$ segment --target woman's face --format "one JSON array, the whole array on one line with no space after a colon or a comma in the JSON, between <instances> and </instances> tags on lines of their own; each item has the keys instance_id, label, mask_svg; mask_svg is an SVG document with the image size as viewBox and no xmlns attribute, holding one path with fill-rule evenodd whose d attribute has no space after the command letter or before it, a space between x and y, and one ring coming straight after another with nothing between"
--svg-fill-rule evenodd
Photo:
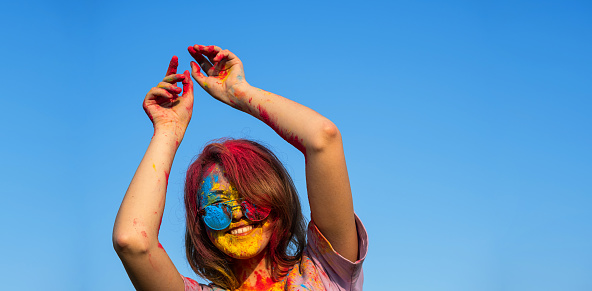
<instances>
[{"instance_id":1,"label":"woman's face","mask_svg":"<svg viewBox=\"0 0 592 291\"><path fill-rule=\"evenodd\" d=\"M209 228L206 224L206 231L209 238L215 246L227 255L236 259L249 259L262 252L270 241L272 224L269 218L259 222L254 222L247 219L243 212L241 207L234 207L232 214L232 219L229 227L221 230L216 230ZM236 189L229 183L220 167L216 163L208 171L199 191L200 208L203 208L214 203L239 199L240 196ZM232 202L233 206L240 204L236 202Z\"/></svg>"}]
</instances>

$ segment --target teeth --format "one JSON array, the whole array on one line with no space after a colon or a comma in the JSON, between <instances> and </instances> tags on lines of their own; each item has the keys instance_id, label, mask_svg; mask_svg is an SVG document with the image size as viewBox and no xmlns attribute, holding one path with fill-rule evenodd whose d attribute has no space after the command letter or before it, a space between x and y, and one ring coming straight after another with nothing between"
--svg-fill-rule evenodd
<instances>
[{"instance_id":1,"label":"teeth","mask_svg":"<svg viewBox=\"0 0 592 291\"><path fill-rule=\"evenodd\" d=\"M231 233L233 235L239 234L250 231L253 228L252 225L247 225L249 226L246 226L232 230Z\"/></svg>"}]
</instances>

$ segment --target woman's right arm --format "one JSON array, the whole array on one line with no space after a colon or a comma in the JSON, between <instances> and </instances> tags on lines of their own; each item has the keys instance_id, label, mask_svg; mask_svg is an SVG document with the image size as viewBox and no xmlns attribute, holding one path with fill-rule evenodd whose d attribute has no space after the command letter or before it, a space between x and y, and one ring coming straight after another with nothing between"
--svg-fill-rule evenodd
<instances>
[{"instance_id":1,"label":"woman's right arm","mask_svg":"<svg viewBox=\"0 0 592 291\"><path fill-rule=\"evenodd\" d=\"M113 245L125 268L133 284L137 290L184 290L183 281L176 268L158 240L158 234L164 210L168 177L176 151L183 138L186 129L191 117L193 105L193 84L188 71L183 74L176 74L178 61L176 55L171 61L166 76L158 86L151 89L144 100L144 109L154 125L154 135L124 197L115 221L113 232ZM181 89L176 86L177 81L183 83L183 93L180 97Z\"/></svg>"}]
</instances>

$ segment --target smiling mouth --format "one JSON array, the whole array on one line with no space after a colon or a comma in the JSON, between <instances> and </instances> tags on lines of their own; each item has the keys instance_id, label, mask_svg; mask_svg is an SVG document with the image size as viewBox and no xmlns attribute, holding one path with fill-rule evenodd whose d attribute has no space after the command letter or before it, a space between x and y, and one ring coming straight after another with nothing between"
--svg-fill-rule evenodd
<instances>
[{"instance_id":1,"label":"smiling mouth","mask_svg":"<svg viewBox=\"0 0 592 291\"><path fill-rule=\"evenodd\" d=\"M259 226L259 224L252 224L233 229L227 232L228 233L232 235L246 235Z\"/></svg>"}]
</instances>

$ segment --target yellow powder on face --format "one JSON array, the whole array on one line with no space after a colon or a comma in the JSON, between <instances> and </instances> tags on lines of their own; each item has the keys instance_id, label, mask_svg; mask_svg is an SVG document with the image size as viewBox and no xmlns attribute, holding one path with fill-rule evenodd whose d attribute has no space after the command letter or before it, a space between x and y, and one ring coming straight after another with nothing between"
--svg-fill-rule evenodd
<instances>
[{"instance_id":1,"label":"yellow powder on face","mask_svg":"<svg viewBox=\"0 0 592 291\"><path fill-rule=\"evenodd\" d=\"M262 232L261 228L257 228L249 235L245 236L241 236L222 233L223 234L215 236L215 245L221 250L228 255L235 258L249 258L255 256L259 251L262 241Z\"/></svg>"},{"instance_id":2,"label":"yellow powder on face","mask_svg":"<svg viewBox=\"0 0 592 291\"><path fill-rule=\"evenodd\" d=\"M221 184L217 182L214 182L212 186L211 191L221 190Z\"/></svg>"},{"instance_id":3,"label":"yellow powder on face","mask_svg":"<svg viewBox=\"0 0 592 291\"><path fill-rule=\"evenodd\" d=\"M264 235L263 230L270 228L270 222L266 221L264 224L252 230L252 232L248 235L234 235L227 233L224 231L217 231L212 234L211 239L215 246L226 254L234 258L242 259L251 258L253 257L263 250L269 242L270 234Z\"/></svg>"}]
</instances>

